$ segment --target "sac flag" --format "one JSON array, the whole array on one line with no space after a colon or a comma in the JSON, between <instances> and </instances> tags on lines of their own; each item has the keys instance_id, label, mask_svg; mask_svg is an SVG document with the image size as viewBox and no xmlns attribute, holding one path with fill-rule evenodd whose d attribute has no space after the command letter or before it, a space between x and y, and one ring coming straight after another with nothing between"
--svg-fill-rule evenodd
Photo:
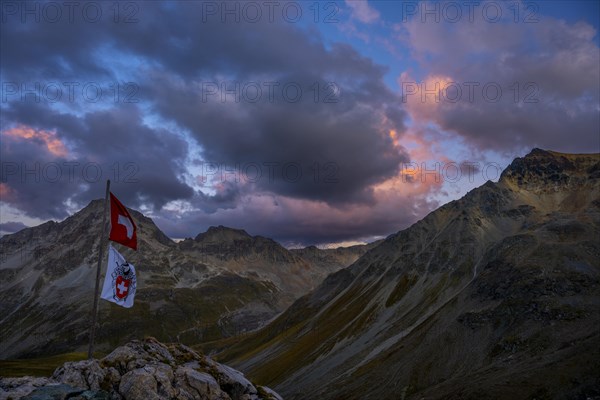
<instances>
[{"instance_id":1,"label":"sac flag","mask_svg":"<svg viewBox=\"0 0 600 400\"><path fill-rule=\"evenodd\" d=\"M111 224L111 228L109 236L109 240L114 241L137 251L137 233L136 235L137 228L126 207L111 193L110 194Z\"/></svg>"},{"instance_id":2,"label":"sac flag","mask_svg":"<svg viewBox=\"0 0 600 400\"><path fill-rule=\"evenodd\" d=\"M108 239L137 251L137 228L130 214L123 204L110 192L110 180L107 179L102 217L102 225L97 263L93 305L89 339L88 356L89 361L94 358L94 346L98 313L99 298L116 303L118 305L128 308L133 307L137 284L135 267L126 261L124 257L109 243L107 269L101 294L100 292L101 270L107 226L107 209L110 201L110 230Z\"/></svg>"},{"instance_id":3,"label":"sac flag","mask_svg":"<svg viewBox=\"0 0 600 400\"><path fill-rule=\"evenodd\" d=\"M133 306L136 287L136 275L134 266L126 261L124 257L111 245L109 245L108 263L101 298L115 303L124 307L128 308ZM137 251L137 228L133 220L126 207L111 193L110 195L111 229L109 235L109 240L116 242L133 249Z\"/></svg>"},{"instance_id":4,"label":"sac flag","mask_svg":"<svg viewBox=\"0 0 600 400\"><path fill-rule=\"evenodd\" d=\"M136 289L136 274L134 265L127 262L123 256L109 243L108 266L102 291L101 298L115 303L124 307L129 308L133 306Z\"/></svg>"}]
</instances>

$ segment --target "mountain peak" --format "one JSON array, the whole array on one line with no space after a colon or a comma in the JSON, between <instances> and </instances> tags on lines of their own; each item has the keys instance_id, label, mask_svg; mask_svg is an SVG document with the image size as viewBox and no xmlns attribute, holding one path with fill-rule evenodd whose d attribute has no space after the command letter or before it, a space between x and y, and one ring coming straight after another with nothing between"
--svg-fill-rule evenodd
<instances>
[{"instance_id":1,"label":"mountain peak","mask_svg":"<svg viewBox=\"0 0 600 400\"><path fill-rule=\"evenodd\" d=\"M90 201L88 205L85 207L84 208L92 207L93 208L103 206L104 202L104 199L103 199L97 198L99 199L94 199Z\"/></svg>"},{"instance_id":2,"label":"mountain peak","mask_svg":"<svg viewBox=\"0 0 600 400\"><path fill-rule=\"evenodd\" d=\"M598 179L600 175L600 153L584 154L567 154L535 148L524 157L515 159L501 174L500 182L516 185L522 187L541 189L548 189L562 186L567 187L583 184L589 180Z\"/></svg>"},{"instance_id":3,"label":"mountain peak","mask_svg":"<svg viewBox=\"0 0 600 400\"><path fill-rule=\"evenodd\" d=\"M216 226L210 226L206 232L201 233L197 235L195 239L196 241L211 240L227 241L231 240L240 239L248 239L252 237L245 231L246 230L227 227L221 225Z\"/></svg>"}]
</instances>

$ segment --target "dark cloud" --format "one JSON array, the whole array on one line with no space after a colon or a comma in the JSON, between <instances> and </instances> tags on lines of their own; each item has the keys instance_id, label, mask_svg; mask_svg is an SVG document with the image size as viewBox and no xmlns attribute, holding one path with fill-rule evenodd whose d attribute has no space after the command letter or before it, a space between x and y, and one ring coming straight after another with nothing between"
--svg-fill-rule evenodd
<instances>
[{"instance_id":1,"label":"dark cloud","mask_svg":"<svg viewBox=\"0 0 600 400\"><path fill-rule=\"evenodd\" d=\"M433 89L436 82L442 86L445 80L456 82L463 89L458 101L450 101L443 98L435 105L431 95L426 103L417 95L408 97L411 113L424 123L436 122L442 130L454 132L481 149L502 151L538 147L567 152L583 152L596 151L600 148L598 108L600 101L600 76L597 69L600 64L600 52L596 41L597 33L594 27L583 22L572 24L546 16L540 16L538 23L511 23L510 16L505 16L506 21L496 24L480 20L471 23L466 20L456 24L421 22L418 18L403 26L408 35L407 43L422 63L429 90ZM473 82L473 98L469 100L469 90L464 82ZM458 94L454 86L449 93L448 98L457 98ZM412 80L405 77L399 80Z\"/></svg>"},{"instance_id":2,"label":"dark cloud","mask_svg":"<svg viewBox=\"0 0 600 400\"><path fill-rule=\"evenodd\" d=\"M260 175L252 185L254 189L288 196L337 203L374 202L370 186L396 175L400 163L407 160L406 154L392 145L388 130L402 131L404 115L397 98L382 82L385 70L347 45L334 44L328 50L317 33L282 21L271 22L265 17L257 23L223 23L220 15L207 18L201 2L186 2L174 7L164 3L141 3L136 24L119 24L106 17L94 25L77 19L70 24L65 17L60 23L28 24L26 29L14 21L3 24L3 66L9 78L62 79L115 79L119 72L107 60L121 66L134 59L142 67L125 71L139 83L141 102L151 105L155 114L188 130L200 146L205 162L217 163L223 169L258 165ZM136 186L135 195L159 207L170 199L190 198L189 189L180 184L171 157L181 162L180 142L142 125L138 108L109 105L113 110L90 112L82 106L78 116L57 113L41 106L25 107L17 105L8 110L9 121L57 130L57 134L78 148L81 153L126 162L131 156L122 149L126 145L138 154L134 158L140 169L152 168L156 173ZM231 97L224 103L214 96L204 103L201 81L219 84L225 82L258 83L263 93L255 104L244 99L238 104ZM226 182L227 194L198 194L195 203L205 210L233 207L240 189ZM301 88L302 98L297 102L288 101L282 88L292 84L291 96L295 98L295 87ZM265 82L276 82L274 99L270 98ZM8 39L19 34L19 41L31 46L20 46ZM73 198L82 202L89 194L85 191ZM110 8L104 8L104 15L112 15Z\"/></svg>"},{"instance_id":3,"label":"dark cloud","mask_svg":"<svg viewBox=\"0 0 600 400\"><path fill-rule=\"evenodd\" d=\"M164 82L155 81L155 88L164 95L159 98L157 107L162 114L172 119L191 131L203 148L202 156L205 162L215 164L222 169L239 167L243 179L254 181L259 189L290 196L339 203L371 200L370 186L396 174L400 163L408 158L393 146L389 134L389 129L402 128L392 122L382 123L386 119L397 119L391 95L381 86L378 92L371 92L371 102L361 99L359 94L343 90L338 103L326 104L315 104L312 99L291 103L281 100L271 103L266 99L259 104L239 107L237 103L223 103L219 101L202 102L201 95L193 88L179 89ZM290 79L282 82L301 82L307 91L306 80Z\"/></svg>"},{"instance_id":4,"label":"dark cloud","mask_svg":"<svg viewBox=\"0 0 600 400\"><path fill-rule=\"evenodd\" d=\"M233 209L237 207L243 194L243 186L239 185L232 181L224 180L216 183L214 187L216 193L212 195L211 194L207 194L200 190L197 195L193 200L192 204L204 212L211 214L216 212L221 209Z\"/></svg>"},{"instance_id":5,"label":"dark cloud","mask_svg":"<svg viewBox=\"0 0 600 400\"><path fill-rule=\"evenodd\" d=\"M188 212L182 217L180 213L165 211L153 216L154 221L171 237L176 238L193 237L212 226L219 225L243 229L252 235L259 235L272 238L284 245L306 245L350 241L371 241L375 238L391 234L423 217L439 204L421 197L408 201L380 202L372 207L340 209L325 207L316 207L303 201L295 202L266 195L256 195L239 202L235 209L221 209L213 213Z\"/></svg>"},{"instance_id":6,"label":"dark cloud","mask_svg":"<svg viewBox=\"0 0 600 400\"><path fill-rule=\"evenodd\" d=\"M13 233L19 231L28 227L29 226L27 226L21 222L9 221L10 222L0 223L0 231L2 232Z\"/></svg>"},{"instance_id":7,"label":"dark cloud","mask_svg":"<svg viewBox=\"0 0 600 400\"><path fill-rule=\"evenodd\" d=\"M152 55L164 65L179 59L178 66L155 74L147 97L154 99L157 112L189 130L202 147L202 156L206 161L230 168L257 164L261 166L263 176L256 182L259 189L289 196L340 203L373 201L369 186L395 175L399 164L408 157L392 145L389 135L391 128L402 132L404 115L397 97L382 83L385 70L346 45L334 44L328 51L320 41L291 25L261 23L249 26L225 24L207 25L189 23L190 30L177 40L190 45L182 48L171 46L163 53ZM209 34L204 29L213 29L207 49L204 40L192 40ZM237 90L238 99L232 94L222 94L223 88ZM296 101L297 87L303 96ZM249 94L245 95L244 87L251 87ZM292 86L291 93L283 90Z\"/></svg>"},{"instance_id":8,"label":"dark cloud","mask_svg":"<svg viewBox=\"0 0 600 400\"><path fill-rule=\"evenodd\" d=\"M402 131L404 115L395 96L382 82L385 70L346 45L334 45L329 51L315 32L308 32L288 23L271 23L265 17L258 23L223 23L219 16L205 20L201 2L189 2L170 7L157 3L140 5L139 22L127 26L103 21L105 26L82 27L76 24L35 26L22 40L42 43L46 51L24 57L20 70L34 69L46 62L76 74L97 47L124 57L133 56L144 61L142 70L132 72L141 88L140 98L155 104L154 111L188 129L198 141L207 160L228 167L257 163L268 169L267 163L278 169L273 180L259 179L261 189L289 195L328 201L372 201L369 185L393 176L406 156L391 147L387 132L392 128ZM270 103L266 87L258 104L225 104L218 102L202 103L201 81L219 84L235 80L242 85L255 82L277 82L275 102ZM48 29L90 40L86 45L57 46L54 35L45 36L40 33ZM301 102L291 103L282 97L282 88L287 84L300 84L303 95ZM23 51L16 46L7 46L7 55ZM56 63L57 52L68 62ZM333 95L331 83L342 91ZM328 97L339 103L324 104ZM323 183L323 174L332 176ZM320 99L314 102L315 90ZM302 175L297 182L298 169Z\"/></svg>"},{"instance_id":9,"label":"dark cloud","mask_svg":"<svg viewBox=\"0 0 600 400\"><path fill-rule=\"evenodd\" d=\"M120 55L134 55L145 59L147 68L159 66L186 78L195 77L200 73L216 71L234 73L240 76L249 73L276 73L296 69L300 64L310 73L346 74L349 70L367 73L373 68L373 63L349 48L339 47L335 50L337 60L346 60L343 64L335 63L316 30L306 31L282 18L283 1L271 21L266 13L254 23L244 20L237 24L233 18L206 13L204 2L178 2L176 8L164 2L129 2L138 8L127 12L133 16L131 23L126 23L123 13L115 23L115 5L111 3L95 3L94 8L101 7L102 17L92 23L80 13L76 13L72 23L66 15L56 23L42 17L38 23L30 16L27 24L20 23L20 15L6 15L7 21L1 25L3 56L2 65L8 78L21 77L30 80L32 75L46 79L59 77L82 79L86 77L112 76L112 69L105 57L110 57L118 64ZM18 36L20 40L10 40Z\"/></svg>"},{"instance_id":10,"label":"dark cloud","mask_svg":"<svg viewBox=\"0 0 600 400\"><path fill-rule=\"evenodd\" d=\"M67 214L67 205L69 201L82 206L92 200L103 196L105 179L111 179L113 191L131 207L150 205L158 209L171 200L190 198L194 191L180 179L184 172L183 161L187 155L187 144L183 139L170 132L150 128L143 123L139 109L134 106L88 113L81 117L58 113L43 105L33 107L22 103L14 103L3 109L3 144L1 148L3 172L2 181L9 189L9 194L3 200L24 211L27 215L40 218L64 218ZM12 130L32 129L37 136L42 132L64 145L66 152L53 153L47 144L38 140L26 140L9 135L11 125L5 121L19 122L13 125Z\"/></svg>"},{"instance_id":11,"label":"dark cloud","mask_svg":"<svg viewBox=\"0 0 600 400\"><path fill-rule=\"evenodd\" d=\"M9 16L0 25L2 96L0 127L3 132L1 151L3 166L2 201L35 218L64 218L71 210L103 195L105 178L111 177L114 190L129 207L149 206L160 227L173 237L193 236L210 225L231 225L285 242L319 243L386 235L417 220L437 204L427 197L442 188L417 182L381 189L396 178L403 163L428 152L418 148L411 157L403 146L407 108L417 124L436 124L441 135L453 135L478 150L504 152L534 146L565 151L587 151L598 148L599 56L593 27L545 18L538 24L468 23L466 19L457 25L410 22L399 26L399 46L408 45L415 60L422 62L422 75L429 77L448 77L459 82L480 82L477 101L431 105L413 101L406 104L383 82L388 70L346 44L331 42L310 25L285 22L277 11L272 22L264 12L258 23L223 21L222 14L206 15L205 2L155 2L95 3L103 8L99 22L89 23L78 9L72 22L64 12L60 22L41 21L22 24L19 16ZM63 85L63 97L54 103L43 98L40 102L7 93L6 83L30 88L52 82ZM64 166L61 179L52 181L42 174L46 165L78 162L73 180ZM130 81L138 88L134 104L112 98L111 85L125 86ZM500 102L489 102L481 98L481 87L489 82L500 83L504 93ZM92 81L106 91L100 103L82 97L82 86ZM537 103L524 103L527 82L535 82ZM64 82L77 83L76 99L70 100ZM95 179L93 166L82 176L81 167L95 164L102 172L102 179ZM515 103L510 85L519 82L519 102ZM239 102L232 93L220 93L238 83ZM12 129L32 129L27 138L22 131L5 132ZM163 207L171 201L180 201L181 207ZM303 96L294 102L296 86ZM35 171L23 176L23 165ZM115 4L120 10L115 22Z\"/></svg>"}]
</instances>

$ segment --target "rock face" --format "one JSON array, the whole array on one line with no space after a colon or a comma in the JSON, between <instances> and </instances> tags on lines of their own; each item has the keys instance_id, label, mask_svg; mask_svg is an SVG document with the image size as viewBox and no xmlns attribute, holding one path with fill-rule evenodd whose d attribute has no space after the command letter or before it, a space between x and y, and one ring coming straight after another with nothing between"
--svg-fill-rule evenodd
<instances>
[{"instance_id":1,"label":"rock face","mask_svg":"<svg viewBox=\"0 0 600 400\"><path fill-rule=\"evenodd\" d=\"M163 399L192 400L282 400L280 396L269 388L254 385L244 377L242 373L212 360L181 344L167 346L150 338L143 341L133 341L124 346L118 348L101 360L90 360L66 363L57 369L51 378L0 378L0 399L18 398L29 399L67 399L155 400Z\"/></svg>"},{"instance_id":2,"label":"rock face","mask_svg":"<svg viewBox=\"0 0 600 400\"><path fill-rule=\"evenodd\" d=\"M600 312L600 154L563 154L536 149L524 158L516 159L503 173L498 183L489 182L456 201L450 202L407 229L390 236L349 267L330 275L318 288L297 301L266 328L249 335L220 354L220 359L275 389L289 399L462 399L600 399Z\"/></svg>"},{"instance_id":3,"label":"rock face","mask_svg":"<svg viewBox=\"0 0 600 400\"><path fill-rule=\"evenodd\" d=\"M17 378L0 378L0 400L16 399L20 399L41 387L44 387L53 384L57 384L49 378L35 377L19 377Z\"/></svg>"},{"instance_id":4,"label":"rock face","mask_svg":"<svg viewBox=\"0 0 600 400\"><path fill-rule=\"evenodd\" d=\"M369 250L380 244L383 240L380 240L364 245L358 245L347 247L343 247L322 249L315 246L311 246L300 249L292 249L290 252L300 257L311 264L318 265L320 270L326 270L328 275L340 270L340 265L349 266L365 253ZM319 279L319 284L324 280Z\"/></svg>"},{"instance_id":5,"label":"rock face","mask_svg":"<svg viewBox=\"0 0 600 400\"><path fill-rule=\"evenodd\" d=\"M296 299L318 285L328 273L328 269L324 269L317 263L312 263L293 253L271 239L260 236L251 236L243 230L220 226L209 228L206 232L199 234L193 239L187 239L178 243L178 248L183 254L201 261L209 265L220 265L229 271L246 278L272 282L281 292L282 296L286 296L291 300ZM340 265L348 266L351 262L347 264L338 263L338 270Z\"/></svg>"},{"instance_id":6,"label":"rock face","mask_svg":"<svg viewBox=\"0 0 600 400\"><path fill-rule=\"evenodd\" d=\"M122 254L135 265L138 273L138 288L135 307L127 310L101 300L99 311L98 350L107 351L134 338L148 336L171 342L179 341L194 344L216 340L259 328L298 298L320 283L327 274L350 264L360 255L361 247L341 252L348 255L332 262L316 258L306 259L289 251L271 239L248 235L245 231L222 227L212 227L195 238L176 243L164 235L151 219L131 209L138 228L138 252L121 247ZM50 222L0 237L0 358L34 357L85 350L88 338L89 320L92 305L103 201L93 201L86 207L62 222Z\"/></svg>"}]
</instances>

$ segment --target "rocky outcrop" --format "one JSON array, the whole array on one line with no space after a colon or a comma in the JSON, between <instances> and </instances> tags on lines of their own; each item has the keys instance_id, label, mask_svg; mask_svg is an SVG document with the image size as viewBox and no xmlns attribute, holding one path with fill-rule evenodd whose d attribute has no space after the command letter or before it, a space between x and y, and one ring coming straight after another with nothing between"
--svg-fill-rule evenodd
<instances>
[{"instance_id":1,"label":"rocky outcrop","mask_svg":"<svg viewBox=\"0 0 600 400\"><path fill-rule=\"evenodd\" d=\"M57 385L51 379L43 377L16 377L14 378L0 378L0 400L19 399L40 388L54 384Z\"/></svg>"},{"instance_id":2,"label":"rocky outcrop","mask_svg":"<svg viewBox=\"0 0 600 400\"><path fill-rule=\"evenodd\" d=\"M135 340L124 346L119 347L101 360L88 360L76 362L68 362L56 369L51 378L0 378L0 400L17 399L66 399L157 400L161 399L194 400L282 400L280 396L269 388L254 385L240 372L217 362L181 344L165 345L152 338L148 338L142 341Z\"/></svg>"},{"instance_id":3,"label":"rocky outcrop","mask_svg":"<svg viewBox=\"0 0 600 400\"><path fill-rule=\"evenodd\" d=\"M553 191L568 188L578 188L584 186L591 187L600 176L600 162L597 156L591 156L587 154L569 154L550 151L535 148L525 157L515 159L502 173L500 181L504 183L514 184L523 189L533 191Z\"/></svg>"}]
</instances>

